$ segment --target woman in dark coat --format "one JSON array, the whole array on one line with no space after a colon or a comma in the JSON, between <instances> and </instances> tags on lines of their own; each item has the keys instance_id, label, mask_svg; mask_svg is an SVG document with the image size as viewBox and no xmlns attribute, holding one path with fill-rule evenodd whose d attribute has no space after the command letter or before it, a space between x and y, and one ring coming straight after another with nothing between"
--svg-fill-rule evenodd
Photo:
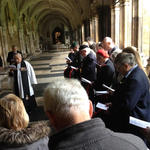
<instances>
[{"instance_id":1,"label":"woman in dark coat","mask_svg":"<svg viewBox=\"0 0 150 150\"><path fill-rule=\"evenodd\" d=\"M9 94L1 99L0 102L0 149L3 150L38 150L48 150L48 140L49 140L48 136L50 132L50 128L48 127L48 123L45 121L36 122L32 123L29 124L29 118L27 113L24 107L22 100L18 97L13 94Z\"/></svg>"}]
</instances>

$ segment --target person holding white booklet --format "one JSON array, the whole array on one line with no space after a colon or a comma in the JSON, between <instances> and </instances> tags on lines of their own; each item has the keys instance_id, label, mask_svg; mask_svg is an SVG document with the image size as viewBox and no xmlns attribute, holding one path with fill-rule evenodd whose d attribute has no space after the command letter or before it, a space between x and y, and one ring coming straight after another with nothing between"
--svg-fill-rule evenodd
<instances>
[{"instance_id":1,"label":"person holding white booklet","mask_svg":"<svg viewBox=\"0 0 150 150\"><path fill-rule=\"evenodd\" d=\"M149 88L150 90L150 85L147 77L143 70L139 68L133 54L123 52L123 53L118 54L114 62L116 68L118 72L122 74L124 77L119 84L112 96L112 105L110 109L110 125L109 127L113 130L119 132L125 132L132 133L146 140L142 134L141 133L141 128L139 128L130 124L129 123L129 117L131 116L144 121L150 122L150 93Z\"/></svg>"},{"instance_id":2,"label":"person holding white booklet","mask_svg":"<svg viewBox=\"0 0 150 150\"><path fill-rule=\"evenodd\" d=\"M97 54L97 63L100 65L97 65L97 78L94 85L96 86L94 86L96 90L106 90L106 88L102 86L104 85L102 84L104 84L110 87L114 81L115 77L115 70L114 66L112 62L109 58L109 56L107 52L103 49L102 48L98 50L96 54Z\"/></svg>"},{"instance_id":3,"label":"person holding white booklet","mask_svg":"<svg viewBox=\"0 0 150 150\"><path fill-rule=\"evenodd\" d=\"M93 114L93 107L91 102L88 97L87 93L78 80L72 79L67 79L57 79L52 82L45 90L44 95L44 105L46 113L50 121L52 126L56 129L56 132L50 137L49 142L49 149L56 150L114 150L147 150L147 148L143 141L139 137L129 134L120 133L114 132L105 127L104 122L100 118L96 118L92 119L91 118Z\"/></svg>"},{"instance_id":4,"label":"person holding white booklet","mask_svg":"<svg viewBox=\"0 0 150 150\"><path fill-rule=\"evenodd\" d=\"M79 45L78 43L74 41L71 46L72 52L71 52L67 55L69 56L64 59L68 60L66 62L68 65L66 69L64 71L64 77L69 78L78 78L79 80L80 76L80 68L82 59L80 55L79 49Z\"/></svg>"},{"instance_id":5,"label":"person holding white booklet","mask_svg":"<svg viewBox=\"0 0 150 150\"><path fill-rule=\"evenodd\" d=\"M96 57L94 52L86 45L81 45L79 49L81 56L82 54L83 60L81 66L81 81L82 85L86 90L88 94L90 99L91 99L94 105L94 98L93 87L88 82L84 82L82 79L84 78L85 80L89 80L89 82L93 83L96 79Z\"/></svg>"}]
</instances>

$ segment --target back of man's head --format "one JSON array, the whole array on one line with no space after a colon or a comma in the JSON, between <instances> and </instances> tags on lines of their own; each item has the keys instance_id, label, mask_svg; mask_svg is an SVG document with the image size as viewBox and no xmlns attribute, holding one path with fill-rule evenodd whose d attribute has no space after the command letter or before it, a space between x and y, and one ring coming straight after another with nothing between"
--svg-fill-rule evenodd
<instances>
[{"instance_id":1,"label":"back of man's head","mask_svg":"<svg viewBox=\"0 0 150 150\"><path fill-rule=\"evenodd\" d=\"M17 51L17 46L16 45L12 45L12 51L15 52Z\"/></svg>"},{"instance_id":2,"label":"back of man's head","mask_svg":"<svg viewBox=\"0 0 150 150\"><path fill-rule=\"evenodd\" d=\"M94 39L90 37L87 37L86 40L88 42L89 46L93 44L94 43Z\"/></svg>"},{"instance_id":3,"label":"back of man's head","mask_svg":"<svg viewBox=\"0 0 150 150\"><path fill-rule=\"evenodd\" d=\"M53 115L55 115L55 120L57 116L57 120L61 119L62 123L64 121L70 122L67 120L73 120L76 115L78 115L79 112L80 114L81 118L83 114L86 114L90 116L89 114L89 110L90 108L88 96L85 90L82 86L78 80L72 79L67 79L63 78L65 79L58 79L49 84L48 86L45 90L44 95L45 107L45 111Z\"/></svg>"},{"instance_id":4,"label":"back of man's head","mask_svg":"<svg viewBox=\"0 0 150 150\"><path fill-rule=\"evenodd\" d=\"M119 53L115 59L114 64L118 65L119 63L119 65L123 64L127 64L131 66L134 66L136 63L135 56L134 55L130 53L122 52L123 53Z\"/></svg>"},{"instance_id":5,"label":"back of man's head","mask_svg":"<svg viewBox=\"0 0 150 150\"><path fill-rule=\"evenodd\" d=\"M86 41L89 41L94 42L93 38L89 37L88 38L87 36Z\"/></svg>"}]
</instances>

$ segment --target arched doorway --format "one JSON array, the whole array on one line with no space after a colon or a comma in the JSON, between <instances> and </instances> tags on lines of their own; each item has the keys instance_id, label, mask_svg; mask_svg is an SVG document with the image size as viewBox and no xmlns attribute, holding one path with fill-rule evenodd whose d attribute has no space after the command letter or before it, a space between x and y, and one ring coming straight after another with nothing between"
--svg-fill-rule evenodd
<instances>
[{"instance_id":1,"label":"arched doorway","mask_svg":"<svg viewBox=\"0 0 150 150\"><path fill-rule=\"evenodd\" d=\"M59 44L64 43L64 31L58 27L56 27L52 33L53 40L53 44Z\"/></svg>"}]
</instances>

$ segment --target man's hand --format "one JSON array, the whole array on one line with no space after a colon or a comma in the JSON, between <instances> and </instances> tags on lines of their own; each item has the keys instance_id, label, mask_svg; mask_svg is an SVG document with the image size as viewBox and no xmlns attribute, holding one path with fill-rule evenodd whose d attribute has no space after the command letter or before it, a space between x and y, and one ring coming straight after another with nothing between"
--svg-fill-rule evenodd
<instances>
[{"instance_id":1,"label":"man's hand","mask_svg":"<svg viewBox=\"0 0 150 150\"><path fill-rule=\"evenodd\" d=\"M27 70L26 67L22 67L21 66L20 71L26 71Z\"/></svg>"}]
</instances>

